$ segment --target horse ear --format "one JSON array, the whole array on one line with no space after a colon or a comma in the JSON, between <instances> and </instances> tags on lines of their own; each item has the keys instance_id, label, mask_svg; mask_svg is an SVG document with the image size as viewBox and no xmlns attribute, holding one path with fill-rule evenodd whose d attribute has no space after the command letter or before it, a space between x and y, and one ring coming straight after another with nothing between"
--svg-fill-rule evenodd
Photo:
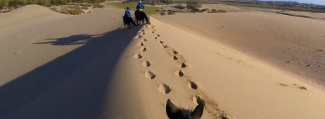
<instances>
[{"instance_id":1,"label":"horse ear","mask_svg":"<svg viewBox=\"0 0 325 119\"><path fill-rule=\"evenodd\" d=\"M170 99L168 99L166 105L166 109L167 117L168 115L169 119L173 119L177 118L178 114L177 116L178 107L171 102Z\"/></svg>"},{"instance_id":2,"label":"horse ear","mask_svg":"<svg viewBox=\"0 0 325 119\"><path fill-rule=\"evenodd\" d=\"M202 102L201 101L197 107L196 105L196 107L192 113L191 112L191 117L194 119L200 119L202 117L204 109L204 106Z\"/></svg>"}]
</instances>

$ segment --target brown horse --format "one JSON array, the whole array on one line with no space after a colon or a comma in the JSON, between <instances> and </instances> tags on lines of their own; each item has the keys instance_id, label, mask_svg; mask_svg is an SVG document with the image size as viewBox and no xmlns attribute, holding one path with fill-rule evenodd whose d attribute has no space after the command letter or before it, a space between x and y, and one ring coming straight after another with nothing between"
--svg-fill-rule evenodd
<instances>
[{"instance_id":1,"label":"brown horse","mask_svg":"<svg viewBox=\"0 0 325 119\"><path fill-rule=\"evenodd\" d=\"M194 110L195 111L187 110L179 108L170 101L170 99L168 99L166 105L166 112L169 118L170 119L200 119L202 117L204 109L204 105L201 101L196 107Z\"/></svg>"}]
</instances>

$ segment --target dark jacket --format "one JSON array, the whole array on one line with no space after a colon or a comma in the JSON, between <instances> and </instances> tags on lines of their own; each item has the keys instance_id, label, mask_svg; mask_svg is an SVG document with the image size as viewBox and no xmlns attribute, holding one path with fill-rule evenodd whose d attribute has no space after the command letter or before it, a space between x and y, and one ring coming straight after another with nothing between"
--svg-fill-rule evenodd
<instances>
[{"instance_id":1,"label":"dark jacket","mask_svg":"<svg viewBox=\"0 0 325 119\"><path fill-rule=\"evenodd\" d=\"M138 8L134 13L134 14L136 17L139 12Z\"/></svg>"}]
</instances>

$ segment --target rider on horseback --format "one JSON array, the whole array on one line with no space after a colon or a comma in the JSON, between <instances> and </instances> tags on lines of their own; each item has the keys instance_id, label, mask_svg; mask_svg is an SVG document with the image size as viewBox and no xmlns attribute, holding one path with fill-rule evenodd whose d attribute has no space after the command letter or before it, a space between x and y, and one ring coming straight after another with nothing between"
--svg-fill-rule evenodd
<instances>
[{"instance_id":1,"label":"rider on horseback","mask_svg":"<svg viewBox=\"0 0 325 119\"><path fill-rule=\"evenodd\" d=\"M136 10L134 14L135 14L137 20L140 20L142 18L140 17L144 17L147 23L147 24L151 24L150 23L146 14L142 11L144 8L144 6L140 0L138 4L136 7L137 10ZM139 17L140 19L138 19Z\"/></svg>"},{"instance_id":2,"label":"rider on horseback","mask_svg":"<svg viewBox=\"0 0 325 119\"><path fill-rule=\"evenodd\" d=\"M136 7L137 10L139 10L139 8L141 12L144 8L144 6L140 0L138 4Z\"/></svg>"},{"instance_id":3,"label":"rider on horseback","mask_svg":"<svg viewBox=\"0 0 325 119\"><path fill-rule=\"evenodd\" d=\"M126 23L131 23L135 26L137 26L133 20L131 14L129 7L127 7L125 11L125 13L123 17L123 22Z\"/></svg>"}]
</instances>

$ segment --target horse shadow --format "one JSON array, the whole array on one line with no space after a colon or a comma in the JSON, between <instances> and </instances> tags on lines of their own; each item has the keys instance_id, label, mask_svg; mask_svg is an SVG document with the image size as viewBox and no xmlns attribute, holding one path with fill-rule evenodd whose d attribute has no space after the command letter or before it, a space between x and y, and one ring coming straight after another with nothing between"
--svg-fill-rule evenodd
<instances>
[{"instance_id":1,"label":"horse shadow","mask_svg":"<svg viewBox=\"0 0 325 119\"><path fill-rule=\"evenodd\" d=\"M117 63L121 55L137 33L142 27L136 27L131 30L123 30L117 29L113 31L101 34L95 35L82 34L59 38L49 39L51 41L46 42L34 43L40 45L45 44L58 45L56 46L66 45L85 44L70 52L58 57L47 63L34 69L31 71L7 83L0 87L0 113L1 119L95 119L100 118L101 113L105 100L104 100L107 89L110 84L110 78Z\"/></svg>"}]
</instances>

